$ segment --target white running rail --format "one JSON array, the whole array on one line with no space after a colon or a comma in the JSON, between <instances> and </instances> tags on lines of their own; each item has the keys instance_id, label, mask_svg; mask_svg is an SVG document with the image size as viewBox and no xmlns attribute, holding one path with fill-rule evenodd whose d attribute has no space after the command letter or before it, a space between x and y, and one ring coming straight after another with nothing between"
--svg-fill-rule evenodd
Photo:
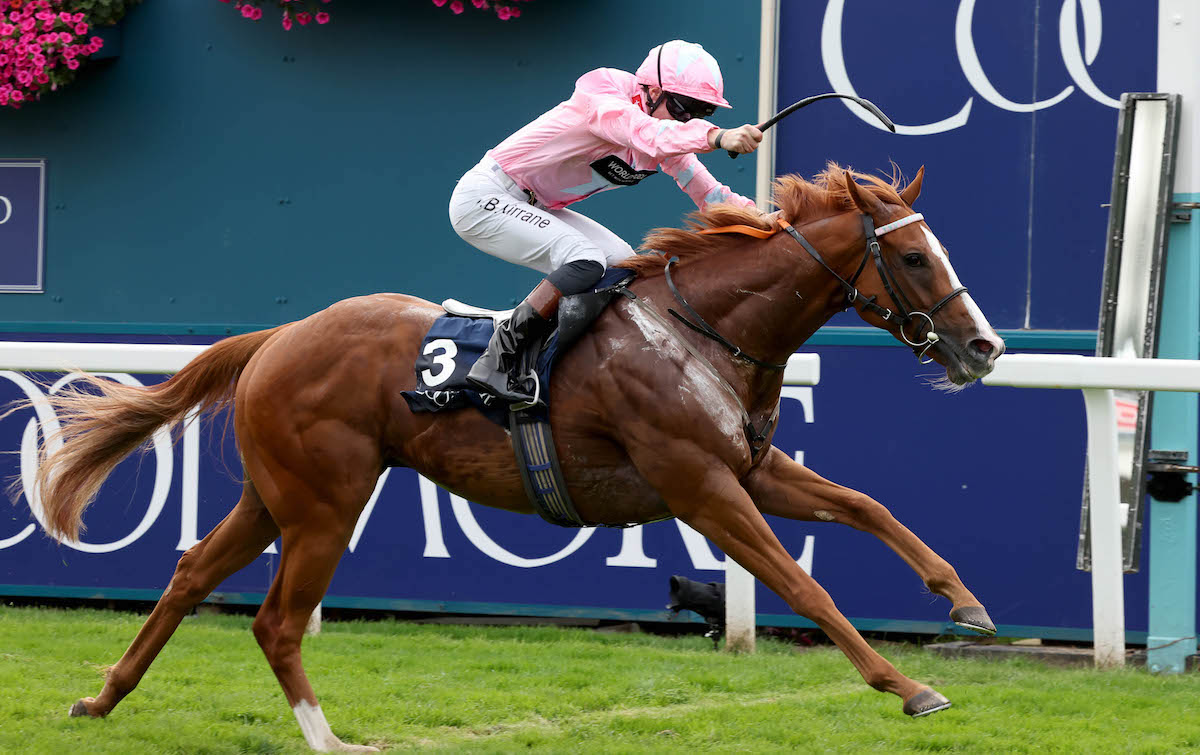
<instances>
[{"instance_id":1,"label":"white running rail","mask_svg":"<svg viewBox=\"0 0 1200 755\"><path fill-rule=\"evenodd\" d=\"M1117 453L1117 430L1113 390L1200 392L1200 361L1186 360L1096 357L1062 354L1012 354L999 357L992 373L983 379L985 384L1029 388L1082 389L1086 409L1092 566L1094 653L1095 665L1102 668L1123 666L1125 659L1125 635L1120 507Z\"/></svg>"}]
</instances>

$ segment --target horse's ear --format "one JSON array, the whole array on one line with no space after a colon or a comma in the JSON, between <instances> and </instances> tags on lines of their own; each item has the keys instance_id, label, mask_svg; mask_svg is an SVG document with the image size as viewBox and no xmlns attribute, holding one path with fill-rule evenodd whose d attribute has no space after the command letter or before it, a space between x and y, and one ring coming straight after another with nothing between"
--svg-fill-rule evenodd
<instances>
[{"instance_id":1,"label":"horse's ear","mask_svg":"<svg viewBox=\"0 0 1200 755\"><path fill-rule=\"evenodd\" d=\"M924 166L921 166L915 177L904 189L899 192L899 196L908 206L912 207L919 196L923 180Z\"/></svg>"},{"instance_id":2,"label":"horse's ear","mask_svg":"<svg viewBox=\"0 0 1200 755\"><path fill-rule=\"evenodd\" d=\"M870 215L883 209L881 201L870 192L863 189L854 179L852 174L848 171L843 171L843 177L848 193L853 202L861 212Z\"/></svg>"}]
</instances>

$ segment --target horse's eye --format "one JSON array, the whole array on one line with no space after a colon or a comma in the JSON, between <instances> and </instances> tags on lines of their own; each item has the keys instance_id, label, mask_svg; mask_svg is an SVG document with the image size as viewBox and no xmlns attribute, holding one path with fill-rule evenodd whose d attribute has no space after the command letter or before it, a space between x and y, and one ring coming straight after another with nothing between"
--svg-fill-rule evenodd
<instances>
[{"instance_id":1,"label":"horse's eye","mask_svg":"<svg viewBox=\"0 0 1200 755\"><path fill-rule=\"evenodd\" d=\"M920 267L923 263L923 259L921 255L917 253L911 253L904 256L904 261L907 266L912 267Z\"/></svg>"}]
</instances>

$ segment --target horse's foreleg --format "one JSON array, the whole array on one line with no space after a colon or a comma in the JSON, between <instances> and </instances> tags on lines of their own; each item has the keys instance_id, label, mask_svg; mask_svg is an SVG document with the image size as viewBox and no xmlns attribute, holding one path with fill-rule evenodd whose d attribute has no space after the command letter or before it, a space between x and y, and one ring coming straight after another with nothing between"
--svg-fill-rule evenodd
<instances>
[{"instance_id":1,"label":"horse's foreleg","mask_svg":"<svg viewBox=\"0 0 1200 755\"><path fill-rule=\"evenodd\" d=\"M72 716L89 715L95 717L105 716L128 694L133 690L184 617L220 583L256 558L280 532L251 484L246 483L240 502L203 540L184 553L169 584L154 609L121 659L109 671L99 697L78 700L69 711Z\"/></svg>"},{"instance_id":2,"label":"horse's foreleg","mask_svg":"<svg viewBox=\"0 0 1200 755\"><path fill-rule=\"evenodd\" d=\"M872 688L895 694L905 700L904 711L910 715L924 715L949 706L949 701L931 689L905 676L869 646L859 633L839 611L828 593L797 565L780 543L735 477L715 459L704 459L700 454L681 456L651 458L650 463L639 468L661 494L675 515L708 538L785 601L793 611L812 620L836 643Z\"/></svg>"},{"instance_id":3,"label":"horse's foreleg","mask_svg":"<svg viewBox=\"0 0 1200 755\"><path fill-rule=\"evenodd\" d=\"M868 496L825 479L790 458L777 448L772 448L761 464L741 481L762 513L798 520L839 522L876 536L906 561L931 591L947 598L953 603L951 619L962 626L987 635L995 634L995 627L981 603L965 586L954 568L895 518L885 507Z\"/></svg>"}]
</instances>

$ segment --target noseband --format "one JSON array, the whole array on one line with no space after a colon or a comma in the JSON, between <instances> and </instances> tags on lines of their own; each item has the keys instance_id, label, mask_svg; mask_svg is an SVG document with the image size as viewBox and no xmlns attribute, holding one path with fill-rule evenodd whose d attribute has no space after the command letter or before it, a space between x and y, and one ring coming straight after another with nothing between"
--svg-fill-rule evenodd
<instances>
[{"instance_id":1,"label":"noseband","mask_svg":"<svg viewBox=\"0 0 1200 755\"><path fill-rule=\"evenodd\" d=\"M860 304L863 310L872 312L885 321L899 323L899 335L914 351L921 349L916 355L923 365L933 361L932 357L925 359L925 355L940 339L935 330L933 315L956 297L967 292L967 287L958 287L944 297L926 312L915 310L899 285L894 274L882 256L878 237L924 219L922 213L915 213L880 227L876 228L872 216L863 213L862 221L866 242L866 248L859 266L847 282L826 262L818 251L787 221L781 218L777 222L820 264L842 285L846 292L847 308ZM862 297L854 285L872 257L885 290L892 301L896 311L882 307L875 303L876 296ZM913 335L919 337L921 329L927 325L928 329L923 340L910 340L904 328L917 317L924 320Z\"/></svg>"}]
</instances>

